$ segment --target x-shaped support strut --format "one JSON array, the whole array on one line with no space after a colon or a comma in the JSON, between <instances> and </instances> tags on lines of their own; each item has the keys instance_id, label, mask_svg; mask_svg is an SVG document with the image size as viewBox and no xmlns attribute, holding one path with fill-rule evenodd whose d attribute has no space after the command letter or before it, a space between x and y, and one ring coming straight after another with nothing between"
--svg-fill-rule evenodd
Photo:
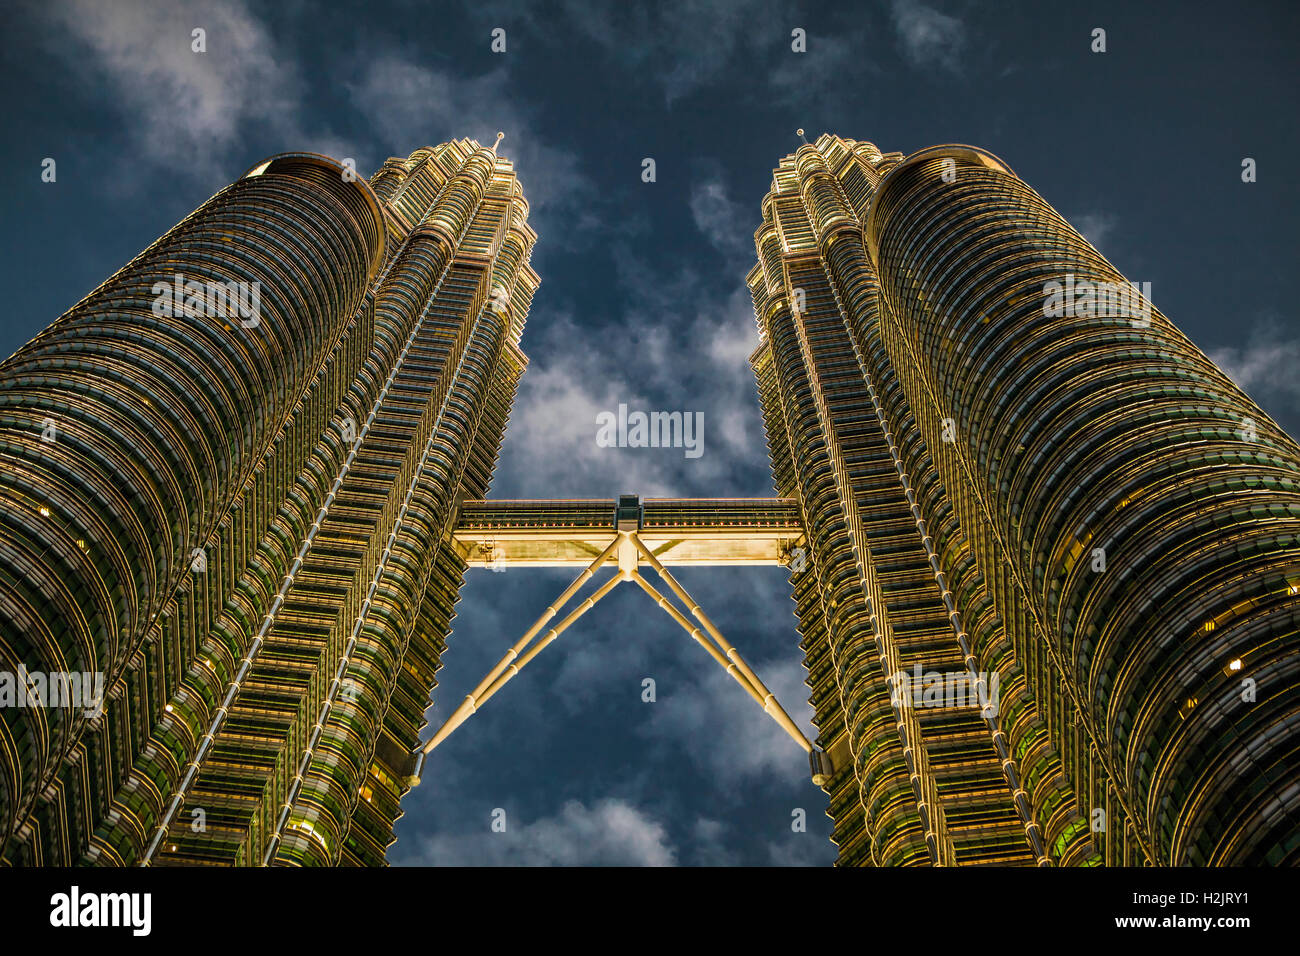
<instances>
[{"instance_id":1,"label":"x-shaped support strut","mask_svg":"<svg viewBox=\"0 0 1300 956\"><path fill-rule=\"evenodd\" d=\"M814 781L820 784L826 779L826 755L816 750L769 690L688 593L641 540L636 531L620 529L613 540L557 598L470 693L419 752L413 775L407 781L412 787L418 784L425 758L530 662L538 653L623 581L633 581L703 647L813 759ZM619 570L557 624L545 631L537 643L532 643L544 627L617 551ZM694 624L638 572L639 557L643 557L673 593L685 604L704 631Z\"/></svg>"}]
</instances>

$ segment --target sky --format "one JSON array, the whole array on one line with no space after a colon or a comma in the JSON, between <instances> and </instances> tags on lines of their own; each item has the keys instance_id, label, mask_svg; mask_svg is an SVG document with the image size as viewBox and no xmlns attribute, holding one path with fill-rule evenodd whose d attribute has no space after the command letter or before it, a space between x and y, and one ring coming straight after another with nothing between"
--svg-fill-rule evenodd
<instances>
[{"instance_id":1,"label":"sky","mask_svg":"<svg viewBox=\"0 0 1300 956\"><path fill-rule=\"evenodd\" d=\"M767 496L773 491L749 358L758 340L744 280L773 167L800 143L794 131L831 132L906 153L945 142L979 145L999 156L1081 230L1133 282L1151 282L1151 300L1293 435L1300 434L1300 329L1293 302L1300 178L1295 176L1298 6L1288 3L801 2L714 0L429 3L378 0L326 9L296 0L19 2L8 5L0 52L5 137L0 145L0 355L8 355L189 212L267 155L299 149L352 159L363 174L422 145L507 132L500 151L515 161L539 236L532 260L542 279L521 344L531 359L508 428L490 497ZM824 865L834 861L824 794L809 781L806 756L693 642L634 588L618 588L434 752L398 823L393 865ZM779 568L683 569L678 577L813 737L786 574ZM438 724L573 576L567 569L469 572L429 715ZM704 453L598 446L596 416L623 403L634 409L704 413ZM206 30L206 53L192 51L193 29ZM655 680L655 701L642 701L644 678ZM644 159L655 159L655 182L643 182ZM793 30L805 31L806 51L793 50ZM1254 159L1255 182L1243 182L1244 160Z\"/></svg>"}]
</instances>

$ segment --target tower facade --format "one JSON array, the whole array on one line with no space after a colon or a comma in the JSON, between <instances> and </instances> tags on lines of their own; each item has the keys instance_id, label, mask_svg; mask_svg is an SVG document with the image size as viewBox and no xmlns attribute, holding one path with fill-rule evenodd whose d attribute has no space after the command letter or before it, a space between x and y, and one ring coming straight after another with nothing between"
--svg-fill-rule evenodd
<instances>
[{"instance_id":1,"label":"tower facade","mask_svg":"<svg viewBox=\"0 0 1300 956\"><path fill-rule=\"evenodd\" d=\"M483 502L525 358L518 345L537 280L525 200L510 161L469 140L389 159L369 181L317 154L282 154L251 168L0 365L0 864L381 865L403 797L434 748L621 581L638 585L809 754L813 780L827 791L841 865L1285 864L1300 857L1300 448L1031 188L991 153L959 145L885 155L871 144L825 135L780 162L755 237L759 264L748 274L761 341L752 357L778 498ZM819 739L811 741L667 566L788 564ZM427 742L423 718L466 568L511 563L582 571ZM604 584L554 622L564 604L606 570Z\"/></svg>"},{"instance_id":2,"label":"tower facade","mask_svg":"<svg viewBox=\"0 0 1300 956\"><path fill-rule=\"evenodd\" d=\"M809 549L790 576L817 724L831 772L826 784L840 864L1295 864L1300 852L1300 448L1274 422L1032 189L991 153L959 145L883 155L873 144L824 135L779 163L755 238L758 263L748 276L762 342L753 354L776 490L798 500Z\"/></svg>"},{"instance_id":3,"label":"tower facade","mask_svg":"<svg viewBox=\"0 0 1300 956\"><path fill-rule=\"evenodd\" d=\"M388 160L368 183L331 159L306 153L274 156L222 190L0 366L0 673L0 860L13 864L382 864L466 564L447 542L460 501L485 495L524 359L518 343L538 279L528 262L535 237L511 162L472 141L458 141Z\"/></svg>"}]
</instances>

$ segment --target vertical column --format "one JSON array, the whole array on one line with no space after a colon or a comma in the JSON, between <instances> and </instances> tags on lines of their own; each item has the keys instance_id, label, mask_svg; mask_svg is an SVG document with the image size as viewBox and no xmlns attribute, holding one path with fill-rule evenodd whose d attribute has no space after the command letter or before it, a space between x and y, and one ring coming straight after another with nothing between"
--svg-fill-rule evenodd
<instances>
[{"instance_id":1,"label":"vertical column","mask_svg":"<svg viewBox=\"0 0 1300 956\"><path fill-rule=\"evenodd\" d=\"M938 464L946 484L964 491L963 524L985 523L978 559L999 576L994 589L1022 654L1041 653L1048 709L1076 713L1093 748L1078 747L1067 720L1053 726L1054 743L1062 752L1094 751L1115 785L1144 852L1161 864L1277 864L1294 858L1300 805L1292 732L1300 718L1294 689L1300 679L1300 448L1035 192L995 158L968 147L936 147L913 156L884 177L865 230L891 320L882 331L893 363L919 371L904 387L912 404L928 408L927 442L936 443L939 418L954 420L959 442Z\"/></svg>"},{"instance_id":2,"label":"vertical column","mask_svg":"<svg viewBox=\"0 0 1300 956\"><path fill-rule=\"evenodd\" d=\"M95 674L110 686L190 567L192 552L211 537L358 308L382 254L385 224L367 185L347 182L331 159L288 154L267 161L212 198L0 366L0 668L10 672ZM88 720L85 707L43 705L0 708L0 852Z\"/></svg>"}]
</instances>

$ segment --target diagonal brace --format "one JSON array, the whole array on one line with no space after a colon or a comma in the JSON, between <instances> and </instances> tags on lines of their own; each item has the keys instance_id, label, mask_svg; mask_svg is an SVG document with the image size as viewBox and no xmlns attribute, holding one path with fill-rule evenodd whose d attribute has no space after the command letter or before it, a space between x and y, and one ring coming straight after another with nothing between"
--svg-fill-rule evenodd
<instances>
[{"instance_id":1,"label":"diagonal brace","mask_svg":"<svg viewBox=\"0 0 1300 956\"><path fill-rule=\"evenodd\" d=\"M545 647L624 580L634 581L720 665L813 759L813 781L821 785L829 774L829 764L822 753L815 748L733 646L725 638L690 595L674 578L634 531L621 530L609 545L546 610L465 699L418 753L414 772L406 781L409 786L417 786L426 756L493 696ZM545 632L536 646L528 647L545 625L593 575L596 569L618 550L625 539L634 545L635 551L619 554L620 569L556 625ZM638 553L645 558L705 629L697 627L637 571L633 554Z\"/></svg>"},{"instance_id":2,"label":"diagonal brace","mask_svg":"<svg viewBox=\"0 0 1300 956\"><path fill-rule=\"evenodd\" d=\"M616 537L558 597L478 684L420 751L418 763L412 778L417 780L425 757L470 716L544 646L549 643L610 590L620 579L617 575L604 585L558 625L547 632L541 644L532 650L525 652L528 646L545 625L593 575L596 569L614 553L623 539L621 535Z\"/></svg>"},{"instance_id":3,"label":"diagonal brace","mask_svg":"<svg viewBox=\"0 0 1300 956\"><path fill-rule=\"evenodd\" d=\"M621 575L615 574L583 601L557 625L546 632L540 642L521 655L516 663L509 654L480 684L473 694L467 696L457 709L422 748L413 779L418 779L424 758L467 719L475 713L547 645L555 639L622 581Z\"/></svg>"},{"instance_id":4,"label":"diagonal brace","mask_svg":"<svg viewBox=\"0 0 1300 956\"><path fill-rule=\"evenodd\" d=\"M479 708L511 679L545 647L555 639L622 581L621 575L614 574L559 623L544 634L541 640L521 655L516 663L511 663L478 698L475 706ZM426 748L430 750L437 744L431 744Z\"/></svg>"},{"instance_id":5,"label":"diagonal brace","mask_svg":"<svg viewBox=\"0 0 1300 956\"><path fill-rule=\"evenodd\" d=\"M637 536L634 532L630 537L634 544L659 575L686 605L711 637L716 645L709 643L685 617L636 572L632 572L632 578L693 637L749 692L766 712L807 752L813 752L814 747L768 689L744 660L737 649L725 639L700 607Z\"/></svg>"}]
</instances>

